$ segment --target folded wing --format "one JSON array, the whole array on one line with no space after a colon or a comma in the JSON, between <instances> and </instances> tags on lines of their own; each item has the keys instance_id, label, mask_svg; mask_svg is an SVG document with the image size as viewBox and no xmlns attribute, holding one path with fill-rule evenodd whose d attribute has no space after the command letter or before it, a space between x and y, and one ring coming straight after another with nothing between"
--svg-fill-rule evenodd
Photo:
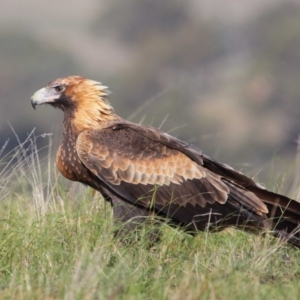
<instances>
[{"instance_id":1,"label":"folded wing","mask_svg":"<svg viewBox=\"0 0 300 300\"><path fill-rule=\"evenodd\" d=\"M204 167L202 158L199 154L189 149L188 145L154 128L141 126L130 123L117 123L101 129L82 132L77 139L76 147L79 157L85 166L93 173L120 198L129 203L151 209L173 219L178 223L187 224L191 223L197 215L211 212L219 215L218 221L232 212L238 212L242 207L247 209L252 213L260 216L268 211L262 201L252 193L246 190L241 186L228 182L221 176ZM238 197L228 197L233 190Z\"/></svg>"}]
</instances>

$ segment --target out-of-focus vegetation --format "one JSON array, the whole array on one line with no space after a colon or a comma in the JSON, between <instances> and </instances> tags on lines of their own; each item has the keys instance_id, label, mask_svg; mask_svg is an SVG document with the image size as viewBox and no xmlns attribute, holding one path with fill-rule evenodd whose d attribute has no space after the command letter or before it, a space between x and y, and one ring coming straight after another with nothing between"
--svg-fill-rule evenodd
<instances>
[{"instance_id":1,"label":"out-of-focus vegetation","mask_svg":"<svg viewBox=\"0 0 300 300\"><path fill-rule=\"evenodd\" d=\"M157 126L199 146L206 153L254 176L267 164L267 168L256 177L261 181L274 182L282 171L289 173L295 156L299 131L300 61L300 6L298 1L265 1L264 6L258 1L231 1L227 2L191 1L145 1L133 0L124 2L103 0L97 1L89 0L84 3L67 1L59 5L53 3L45 4L33 0L26 2L26 7L12 2L0 1L7 8L0 13L0 101L0 143L10 138L7 150L16 146L7 119L23 140L34 126L38 134L55 132L54 146L58 143L62 114L47 107L38 107L37 112L32 111L29 100L32 93L54 78L74 74L82 75L101 81L112 89L111 102L118 113L135 121ZM287 189L289 184L283 183Z\"/></svg>"}]
</instances>

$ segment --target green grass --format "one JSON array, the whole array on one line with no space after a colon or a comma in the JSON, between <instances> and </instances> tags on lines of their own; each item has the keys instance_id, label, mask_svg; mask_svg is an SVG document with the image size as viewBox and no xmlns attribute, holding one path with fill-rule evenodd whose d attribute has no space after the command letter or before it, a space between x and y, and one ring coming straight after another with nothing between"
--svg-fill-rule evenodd
<instances>
[{"instance_id":1,"label":"green grass","mask_svg":"<svg viewBox=\"0 0 300 300\"><path fill-rule=\"evenodd\" d=\"M13 171L0 173L0 186L5 196L0 203L0 299L7 299L186 299L297 299L300 294L300 251L268 235L251 235L232 229L219 233L211 234L205 232L193 237L164 224L162 242L151 247L147 239L147 228L142 229L139 236L132 236L133 243L127 244L113 237L114 226L111 219L111 211L99 195L92 197L91 190L78 187L69 189L65 180L54 174L52 178L48 177L49 170L55 173L52 163L39 161L34 140L31 136L29 146L23 145L10 155L16 154L17 160L9 163L13 166ZM43 177L43 164L47 170ZM10 180L8 185L7 176Z\"/></svg>"}]
</instances>

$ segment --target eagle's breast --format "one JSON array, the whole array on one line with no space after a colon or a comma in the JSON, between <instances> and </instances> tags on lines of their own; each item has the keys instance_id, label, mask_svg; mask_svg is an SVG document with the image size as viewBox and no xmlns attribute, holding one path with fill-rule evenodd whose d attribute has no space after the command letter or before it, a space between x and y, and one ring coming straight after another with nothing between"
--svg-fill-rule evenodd
<instances>
[{"instance_id":1,"label":"eagle's breast","mask_svg":"<svg viewBox=\"0 0 300 300\"><path fill-rule=\"evenodd\" d=\"M90 177L88 173L89 172L80 160L76 150L76 141L77 137L74 133L70 126L65 126L61 143L57 152L56 158L56 162L58 169L63 176L70 180L75 181L79 181L83 183L88 183Z\"/></svg>"}]
</instances>

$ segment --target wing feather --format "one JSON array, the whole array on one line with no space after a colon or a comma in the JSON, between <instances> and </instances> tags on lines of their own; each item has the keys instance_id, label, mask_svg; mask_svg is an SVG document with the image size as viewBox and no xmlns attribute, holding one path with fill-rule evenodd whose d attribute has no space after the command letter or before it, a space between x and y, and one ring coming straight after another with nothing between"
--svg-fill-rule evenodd
<instances>
[{"instance_id":1,"label":"wing feather","mask_svg":"<svg viewBox=\"0 0 300 300\"><path fill-rule=\"evenodd\" d=\"M128 201L133 202L139 199L139 204L149 207L155 193L155 202L161 207L165 207L171 203L184 206L188 203L194 206L198 205L203 207L208 203L225 203L228 197L229 189L227 185L222 181L221 176L215 174L204 168L200 163L202 159L193 160L184 153L180 151L180 145L176 148L176 142L172 145L166 145L167 141L170 143L170 138L166 135L161 136L163 142L158 141L160 137L158 133L152 133L156 140L154 140L142 134L135 129L125 127L116 129L111 127L95 130L82 132L77 139L76 148L80 159L87 168L96 175L118 194L123 197Z\"/></svg>"}]
</instances>

